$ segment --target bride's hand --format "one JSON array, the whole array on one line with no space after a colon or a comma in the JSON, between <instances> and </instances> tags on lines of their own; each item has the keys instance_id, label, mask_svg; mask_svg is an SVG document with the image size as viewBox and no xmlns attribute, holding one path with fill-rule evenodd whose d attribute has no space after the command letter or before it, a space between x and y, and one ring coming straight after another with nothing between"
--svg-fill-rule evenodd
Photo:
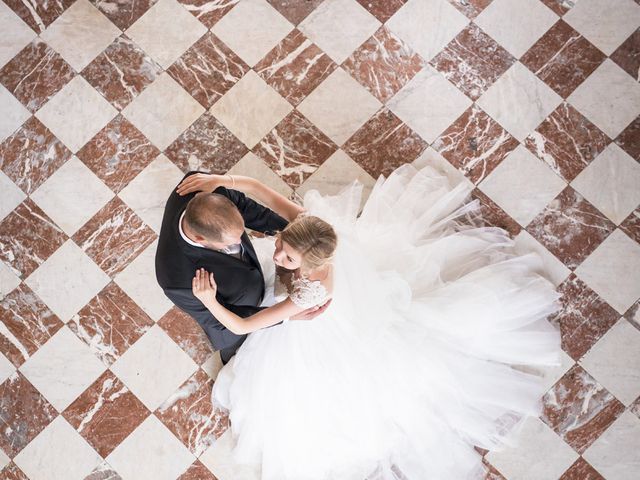
<instances>
[{"instance_id":1,"label":"bride's hand","mask_svg":"<svg viewBox=\"0 0 640 480\"><path fill-rule=\"evenodd\" d=\"M200 173L187 176L178 186L176 191L179 195L183 196L190 193L199 191L212 192L218 187L223 185L224 180L228 178L223 175Z\"/></svg>"},{"instance_id":2,"label":"bride's hand","mask_svg":"<svg viewBox=\"0 0 640 480\"><path fill-rule=\"evenodd\" d=\"M216 302L217 285L214 279L213 273L209 273L205 269L201 268L197 270L192 282L192 289L194 296L200 300L205 306Z\"/></svg>"}]
</instances>

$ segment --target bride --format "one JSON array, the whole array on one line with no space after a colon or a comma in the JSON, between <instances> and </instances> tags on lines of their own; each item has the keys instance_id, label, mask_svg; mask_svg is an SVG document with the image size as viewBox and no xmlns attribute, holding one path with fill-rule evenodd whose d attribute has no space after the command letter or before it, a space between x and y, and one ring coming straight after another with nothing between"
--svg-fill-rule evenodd
<instances>
[{"instance_id":1,"label":"bride","mask_svg":"<svg viewBox=\"0 0 640 480\"><path fill-rule=\"evenodd\" d=\"M360 215L361 185L354 183L335 196L323 196L316 191L307 192L302 208L251 178L200 174L188 177L178 191L212 190L221 185L246 191L291 222L274 238L260 238L253 241L263 263L271 307L241 319L215 301L216 280L205 271L198 271L193 280L193 292L227 328L237 333L253 332L232 360L220 372L213 388L213 402L229 411L234 442L233 457L239 463L257 465L263 480L458 480L483 478L482 458L474 447L493 450L508 443L515 429L526 416L540 414L541 378L513 367L558 365L560 346L559 332L545 319L559 308L553 285L538 274L542 262L536 254L515 255L512 241L503 229L480 226L478 201L468 201L469 187L452 184L434 168L405 165L377 182ZM321 305L331 298L328 309L313 321L285 321L310 305ZM274 263L290 272L281 279L275 273Z\"/></svg>"}]
</instances>

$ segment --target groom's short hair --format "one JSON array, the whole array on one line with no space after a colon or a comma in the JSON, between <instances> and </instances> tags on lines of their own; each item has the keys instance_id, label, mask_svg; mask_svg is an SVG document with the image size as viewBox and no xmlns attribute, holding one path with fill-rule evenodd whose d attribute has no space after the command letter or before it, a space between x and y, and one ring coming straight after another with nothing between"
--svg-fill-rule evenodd
<instances>
[{"instance_id":1,"label":"groom's short hair","mask_svg":"<svg viewBox=\"0 0 640 480\"><path fill-rule=\"evenodd\" d=\"M194 196L187 205L185 212L185 221L194 232L213 242L225 242L228 233L234 229L244 229L244 222L242 216L234 203L225 196L214 193L204 194Z\"/></svg>"}]
</instances>

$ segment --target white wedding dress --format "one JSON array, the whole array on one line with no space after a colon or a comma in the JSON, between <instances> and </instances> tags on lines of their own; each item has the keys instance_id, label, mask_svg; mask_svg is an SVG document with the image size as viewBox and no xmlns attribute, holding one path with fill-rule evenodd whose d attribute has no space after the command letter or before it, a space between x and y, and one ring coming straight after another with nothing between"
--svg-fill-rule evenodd
<instances>
[{"instance_id":1,"label":"white wedding dress","mask_svg":"<svg viewBox=\"0 0 640 480\"><path fill-rule=\"evenodd\" d=\"M323 196L312 190L303 199L308 213L322 218L335 227L340 242L335 257L333 302L324 314L312 321L291 321L251 334L231 362L222 369L214 385L213 402L230 411L234 461L257 466L263 480L458 480L482 478L481 458L473 446L494 450L504 444L525 416L540 414L541 379L511 365L545 366L559 363L560 336L545 318L558 309L557 294L552 284L540 275L541 259L535 254L515 256L513 242L503 229L477 226L478 201L468 201L469 188L463 185L452 187L446 177L428 166L419 170L407 164L376 184L359 218L361 187L355 183L336 196ZM268 291L274 293L273 241L267 237L254 243L263 261ZM304 301L322 297L323 291L303 286L297 294Z\"/></svg>"}]
</instances>

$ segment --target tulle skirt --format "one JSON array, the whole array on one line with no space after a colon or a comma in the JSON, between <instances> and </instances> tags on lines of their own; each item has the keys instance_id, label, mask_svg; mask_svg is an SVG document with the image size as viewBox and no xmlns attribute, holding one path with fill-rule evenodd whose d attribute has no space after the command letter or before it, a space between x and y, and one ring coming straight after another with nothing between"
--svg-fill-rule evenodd
<instances>
[{"instance_id":1,"label":"tulle skirt","mask_svg":"<svg viewBox=\"0 0 640 480\"><path fill-rule=\"evenodd\" d=\"M335 226L340 241L335 257L333 302L324 314L312 321L292 321L251 334L230 363L224 367L214 385L213 402L229 410L236 462L257 465L263 480L458 480L482 478L481 457L473 446L491 450L509 443L523 418L540 413L541 378L513 366L551 366L559 363L560 336L546 318L558 309L558 296L552 284L540 275L541 259L535 254L515 255L512 241L503 229L479 226L478 201L469 201L469 187L462 185L452 186L446 177L428 166L419 170L407 164L377 182L359 217L361 186L355 183L335 196L323 196L312 190L303 199L308 214L321 217ZM253 242L263 262L268 291L273 292L274 270L271 260L273 241L267 238ZM272 292L269 302L277 301Z\"/></svg>"}]
</instances>

